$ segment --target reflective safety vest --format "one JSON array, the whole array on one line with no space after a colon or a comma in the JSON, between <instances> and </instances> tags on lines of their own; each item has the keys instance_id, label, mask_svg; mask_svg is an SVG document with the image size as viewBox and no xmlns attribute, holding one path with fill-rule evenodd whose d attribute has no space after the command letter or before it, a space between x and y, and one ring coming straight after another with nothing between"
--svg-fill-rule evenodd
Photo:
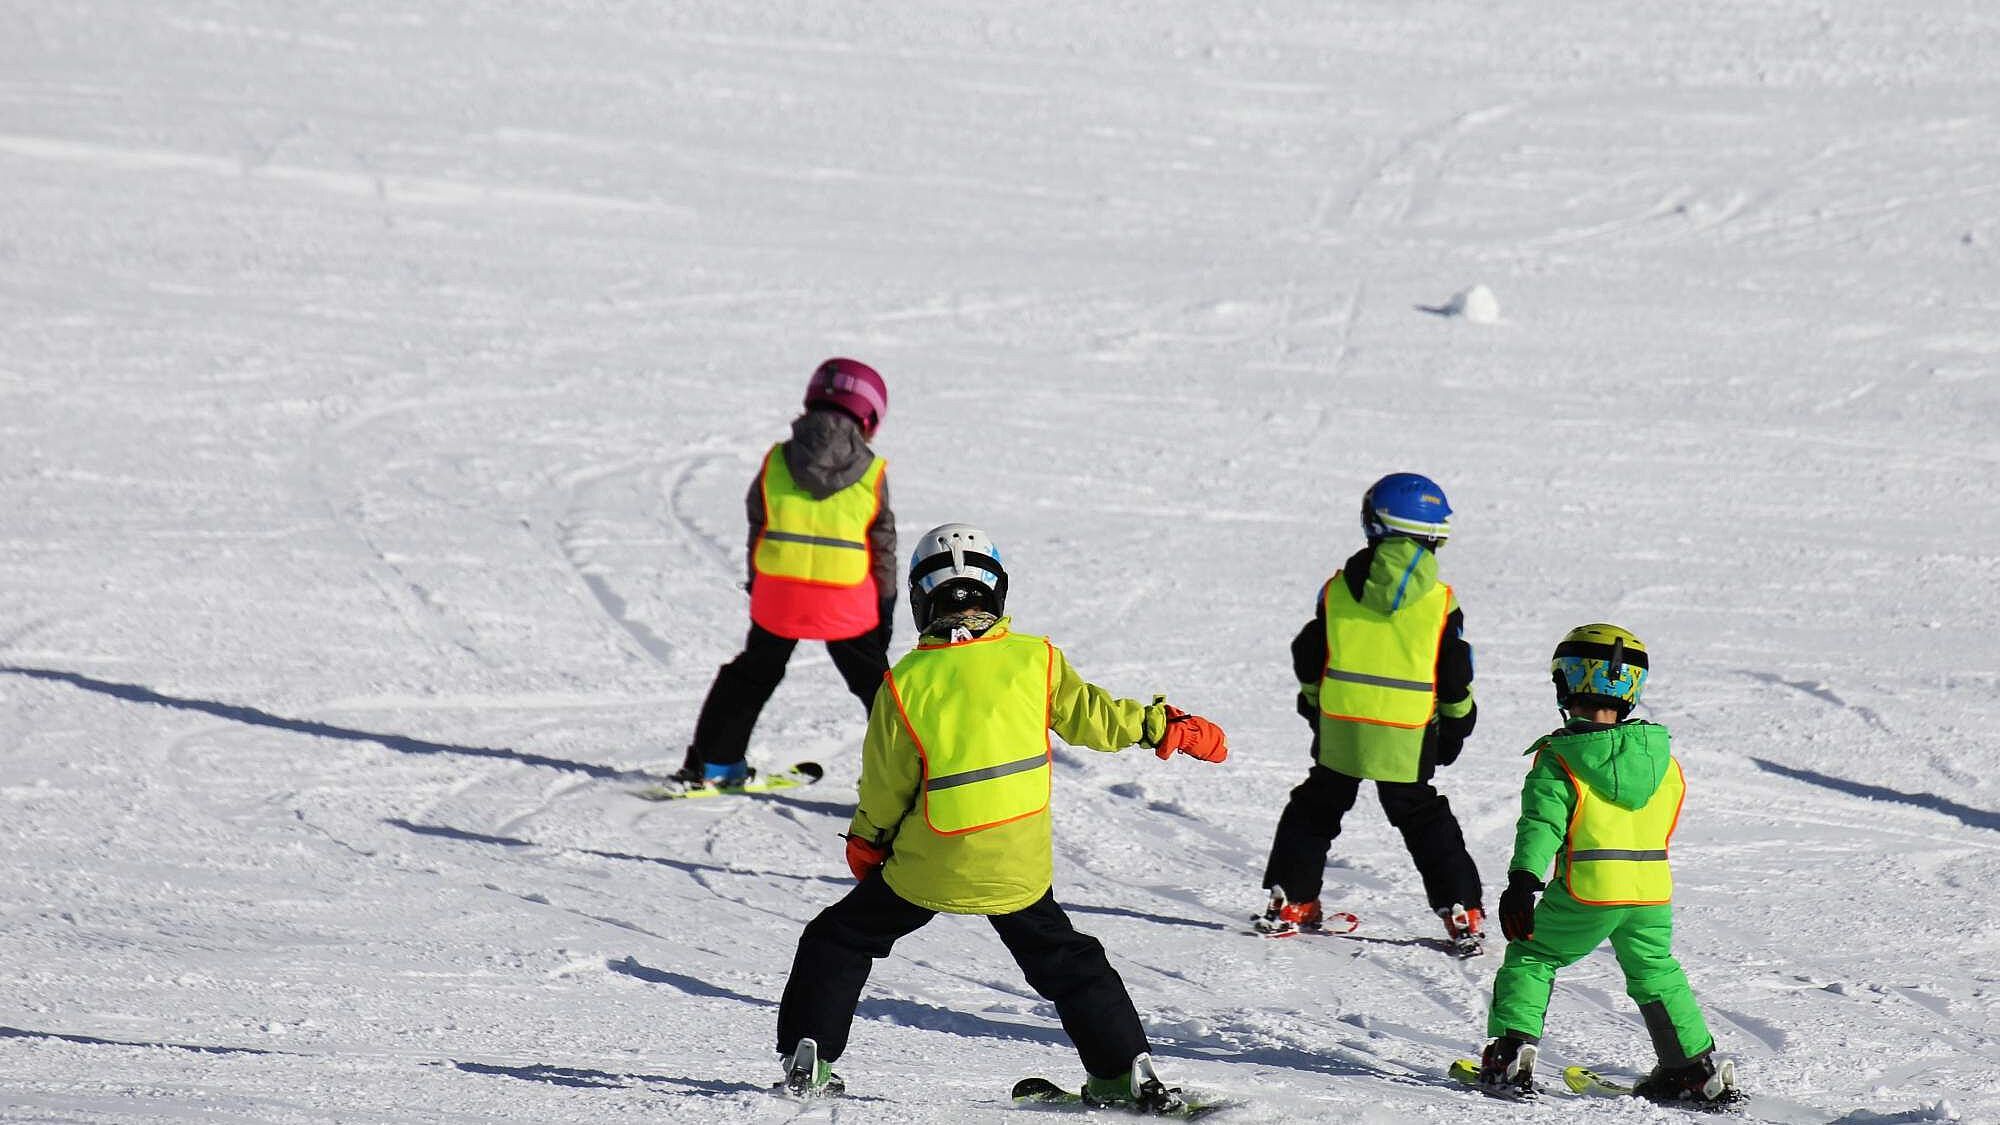
<instances>
[{"instance_id":1,"label":"reflective safety vest","mask_svg":"<svg viewBox=\"0 0 2000 1125\"><path fill-rule=\"evenodd\" d=\"M1338 571L1322 592L1328 655L1320 686L1321 763L1346 774L1376 780L1407 782L1418 780L1425 732L1436 714L1436 665L1452 600L1450 587L1440 583L1393 614L1384 614L1357 601Z\"/></svg>"},{"instance_id":2,"label":"reflective safety vest","mask_svg":"<svg viewBox=\"0 0 2000 1125\"><path fill-rule=\"evenodd\" d=\"M818 500L795 482L783 455L781 442L768 452L760 483L767 521L752 550L753 581L750 610L752 620L767 631L791 639L838 640L858 636L877 627L880 597L872 573L868 532L880 509L880 493L887 462L878 456L856 482L829 496Z\"/></svg>"},{"instance_id":3,"label":"reflective safety vest","mask_svg":"<svg viewBox=\"0 0 2000 1125\"><path fill-rule=\"evenodd\" d=\"M1668 844L1677 824L1685 792L1684 778L1677 759L1672 759L1658 789L1642 808L1630 811L1600 797L1557 755L1557 761L1569 778L1576 800L1563 851L1562 874L1566 886L1577 902L1602 906L1656 905L1669 902L1673 893Z\"/></svg>"},{"instance_id":4,"label":"reflective safety vest","mask_svg":"<svg viewBox=\"0 0 2000 1125\"><path fill-rule=\"evenodd\" d=\"M938 835L958 836L1041 814L1048 808L1051 790L1050 700L1054 665L1047 638L1006 635L913 650L900 660L886 678L900 715L922 758L921 802L926 825Z\"/></svg>"}]
</instances>

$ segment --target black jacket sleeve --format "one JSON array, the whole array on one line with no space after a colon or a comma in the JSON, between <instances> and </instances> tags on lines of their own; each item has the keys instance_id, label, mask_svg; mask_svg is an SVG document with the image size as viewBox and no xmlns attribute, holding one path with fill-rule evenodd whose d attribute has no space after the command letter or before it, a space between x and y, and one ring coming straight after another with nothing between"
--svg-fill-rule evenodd
<instances>
[{"instance_id":1,"label":"black jacket sleeve","mask_svg":"<svg viewBox=\"0 0 2000 1125\"><path fill-rule=\"evenodd\" d=\"M1323 598L1316 598L1315 616L1305 623L1291 643L1291 654L1295 677L1301 688L1296 698L1298 712L1317 732L1320 714L1316 693L1325 668L1327 656L1326 627Z\"/></svg>"},{"instance_id":2,"label":"black jacket sleeve","mask_svg":"<svg viewBox=\"0 0 2000 1125\"><path fill-rule=\"evenodd\" d=\"M1462 702L1470 702L1474 672L1472 648L1463 636L1463 609L1454 609L1448 618L1439 652L1437 670L1437 697L1441 708L1437 730L1437 759L1440 765L1451 765L1461 753L1464 742L1476 726L1477 712L1476 703L1472 703L1463 715L1455 717L1444 713L1443 709Z\"/></svg>"}]
</instances>

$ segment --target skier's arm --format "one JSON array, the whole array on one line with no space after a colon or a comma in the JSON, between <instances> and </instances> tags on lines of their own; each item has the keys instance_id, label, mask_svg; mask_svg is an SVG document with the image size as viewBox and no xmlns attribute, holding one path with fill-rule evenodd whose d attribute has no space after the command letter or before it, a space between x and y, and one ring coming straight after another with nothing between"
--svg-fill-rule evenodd
<instances>
[{"instance_id":1,"label":"skier's arm","mask_svg":"<svg viewBox=\"0 0 2000 1125\"><path fill-rule=\"evenodd\" d=\"M877 513L867 532L867 540L869 544L871 573L877 584L878 594L884 605L893 608L899 588L899 567L896 523L890 504L886 469L879 485L879 505Z\"/></svg>"},{"instance_id":2,"label":"skier's arm","mask_svg":"<svg viewBox=\"0 0 2000 1125\"><path fill-rule=\"evenodd\" d=\"M1139 742L1152 746L1165 731L1164 708L1156 704L1150 707L1135 700L1120 698L1095 685L1088 683L1070 666L1060 650L1051 644L1050 729L1067 743L1103 751L1115 751Z\"/></svg>"},{"instance_id":3,"label":"skier's arm","mask_svg":"<svg viewBox=\"0 0 2000 1125\"><path fill-rule=\"evenodd\" d=\"M1515 845L1508 869L1525 871L1539 878L1546 876L1555 857L1561 850L1574 809L1575 796L1566 775L1550 751L1540 750L1523 783L1521 814L1517 822Z\"/></svg>"},{"instance_id":4,"label":"skier's arm","mask_svg":"<svg viewBox=\"0 0 2000 1125\"><path fill-rule=\"evenodd\" d=\"M1292 641L1291 652L1295 676L1299 684L1298 713L1317 729L1320 717L1319 697L1327 659L1327 632L1324 611L1324 589L1316 600L1315 616L1306 623Z\"/></svg>"},{"instance_id":5,"label":"skier's arm","mask_svg":"<svg viewBox=\"0 0 2000 1125\"><path fill-rule=\"evenodd\" d=\"M768 518L763 495L763 474L761 469L752 480L746 498L746 513L748 524L746 555L746 582L744 587L747 591L754 582L756 574L754 561L758 540L764 531Z\"/></svg>"},{"instance_id":6,"label":"skier's arm","mask_svg":"<svg viewBox=\"0 0 2000 1125\"><path fill-rule=\"evenodd\" d=\"M1463 637L1463 611L1455 606L1448 616L1438 657L1436 676L1439 720L1438 737L1438 761L1448 766L1458 758L1464 743L1475 727L1477 716L1476 704L1473 696L1474 660L1472 648Z\"/></svg>"},{"instance_id":7,"label":"skier's arm","mask_svg":"<svg viewBox=\"0 0 2000 1125\"><path fill-rule=\"evenodd\" d=\"M864 741L858 803L848 832L880 845L892 840L901 822L914 806L921 774L921 761L915 742L902 723L893 692L885 685L875 696Z\"/></svg>"}]
</instances>

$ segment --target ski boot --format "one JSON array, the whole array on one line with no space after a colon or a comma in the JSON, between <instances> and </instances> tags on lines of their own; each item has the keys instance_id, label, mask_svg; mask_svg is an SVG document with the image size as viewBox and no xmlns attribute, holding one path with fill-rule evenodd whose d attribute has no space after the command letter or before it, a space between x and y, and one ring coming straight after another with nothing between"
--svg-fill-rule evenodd
<instances>
[{"instance_id":1,"label":"ski boot","mask_svg":"<svg viewBox=\"0 0 2000 1125\"><path fill-rule=\"evenodd\" d=\"M844 1080L832 1071L830 1063L820 1059L816 1040L802 1037L791 1056L780 1055L780 1062L785 1072L781 1085L784 1090L798 1097L834 1096L845 1092Z\"/></svg>"},{"instance_id":2,"label":"ski boot","mask_svg":"<svg viewBox=\"0 0 2000 1125\"><path fill-rule=\"evenodd\" d=\"M683 765L665 776L665 784L676 785L686 789L702 786L705 776L703 762L700 754L694 746L689 746L685 752Z\"/></svg>"},{"instance_id":3,"label":"ski boot","mask_svg":"<svg viewBox=\"0 0 2000 1125\"><path fill-rule=\"evenodd\" d=\"M1082 1101L1087 1106L1124 1108L1140 1114L1163 1115L1183 1113L1188 1108L1178 1087L1167 1087L1155 1070L1148 1054L1143 1053L1136 1056L1128 1073L1110 1078L1088 1077L1082 1093Z\"/></svg>"},{"instance_id":4,"label":"ski boot","mask_svg":"<svg viewBox=\"0 0 2000 1125\"><path fill-rule=\"evenodd\" d=\"M743 761L728 764L709 763L704 765L701 783L713 788L723 789L741 787L755 778L756 772Z\"/></svg>"},{"instance_id":5,"label":"ski boot","mask_svg":"<svg viewBox=\"0 0 2000 1125\"><path fill-rule=\"evenodd\" d=\"M1724 1108L1746 1101L1747 1097L1736 1084L1733 1060L1725 1059L1717 1064L1711 1050L1678 1067L1657 1066L1649 1075L1634 1084L1632 1092L1636 1096L1657 1102L1690 1102L1705 1108Z\"/></svg>"},{"instance_id":6,"label":"ski boot","mask_svg":"<svg viewBox=\"0 0 2000 1125\"><path fill-rule=\"evenodd\" d=\"M1296 903L1290 902L1281 887L1269 887L1271 898L1265 913L1252 919L1257 932L1272 936L1280 936L1307 931L1320 931L1324 920L1320 904L1317 899Z\"/></svg>"},{"instance_id":7,"label":"ski boot","mask_svg":"<svg viewBox=\"0 0 2000 1125\"><path fill-rule=\"evenodd\" d=\"M1509 1034L1494 1039L1482 1052L1478 1083L1483 1091L1493 1096L1518 1100L1536 1098L1538 1092L1533 1081L1533 1067L1538 1054L1538 1046Z\"/></svg>"},{"instance_id":8,"label":"ski boot","mask_svg":"<svg viewBox=\"0 0 2000 1125\"><path fill-rule=\"evenodd\" d=\"M1483 913L1479 907L1466 908L1461 904L1455 904L1449 908L1441 908L1437 912L1447 931L1451 952L1462 958L1468 958L1482 954L1484 950Z\"/></svg>"}]
</instances>

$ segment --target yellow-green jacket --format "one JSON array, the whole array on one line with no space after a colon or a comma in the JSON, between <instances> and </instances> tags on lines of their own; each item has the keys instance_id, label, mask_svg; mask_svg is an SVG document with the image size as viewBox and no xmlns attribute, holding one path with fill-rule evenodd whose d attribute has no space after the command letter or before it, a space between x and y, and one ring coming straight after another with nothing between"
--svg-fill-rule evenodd
<instances>
[{"instance_id":1,"label":"yellow-green jacket","mask_svg":"<svg viewBox=\"0 0 2000 1125\"><path fill-rule=\"evenodd\" d=\"M1003 914L1026 908L1048 891L1052 882L1052 823L1047 806L992 826L947 834L931 827L924 805L925 759L911 727L932 728L925 716L905 717L896 692L887 687L875 697L864 745L859 800L849 831L892 849L882 873L890 888L909 902L944 913ZM1047 728L1069 744L1108 752L1157 739L1165 725L1160 708L1117 697L1082 679L1047 638L1011 635L1008 619L1002 619L978 639L953 643L927 634L896 669L905 669L913 659L952 659L951 649L976 645L1013 645L1023 660L1046 660L1046 676L1035 684L1017 676L1007 691L1045 691L1047 699L1030 701L1046 710ZM995 700L969 697L942 704L975 714Z\"/></svg>"}]
</instances>

